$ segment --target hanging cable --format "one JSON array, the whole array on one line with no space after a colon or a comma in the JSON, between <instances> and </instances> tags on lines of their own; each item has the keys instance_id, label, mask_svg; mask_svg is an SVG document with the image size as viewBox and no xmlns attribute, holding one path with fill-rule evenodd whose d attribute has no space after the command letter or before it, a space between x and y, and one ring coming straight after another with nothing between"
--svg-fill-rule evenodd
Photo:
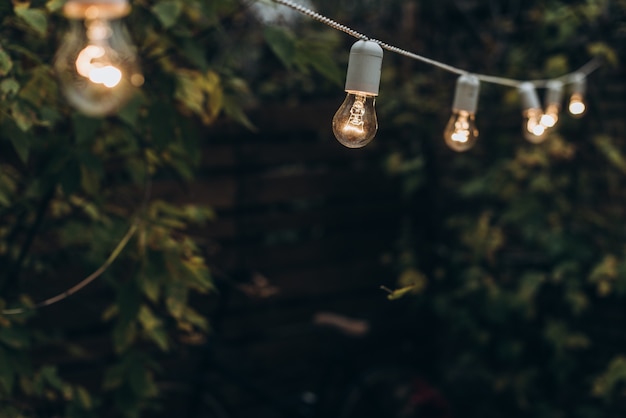
<instances>
[{"instance_id":1,"label":"hanging cable","mask_svg":"<svg viewBox=\"0 0 626 418\"><path fill-rule=\"evenodd\" d=\"M97 279L102 276L120 255L129 242L135 234L142 220L142 215L146 212L148 203L150 199L152 191L152 180L149 171L147 160L144 153L145 175L143 197L139 208L128 230L115 247L103 264L92 273L70 288L52 297L46 299L31 306L18 308L3 309L0 313L2 315L17 315L22 314L55 304L64 300L83 289Z\"/></svg>"},{"instance_id":2,"label":"hanging cable","mask_svg":"<svg viewBox=\"0 0 626 418\"><path fill-rule=\"evenodd\" d=\"M290 8L324 24L332 28L346 33L358 39L372 41L377 43L384 49L430 65L436 67L454 74L461 75L470 74L466 70L426 57L369 37L368 36L350 28L304 6L296 3L290 0L272 0L273 2ZM545 87L550 80L532 80L526 81L482 74L470 73L480 81L510 87L517 88L523 83L531 82L535 87ZM577 73L587 76L600 67L600 59L594 58L579 69L575 71L556 78L556 79L565 83L571 83Z\"/></svg>"}]
</instances>

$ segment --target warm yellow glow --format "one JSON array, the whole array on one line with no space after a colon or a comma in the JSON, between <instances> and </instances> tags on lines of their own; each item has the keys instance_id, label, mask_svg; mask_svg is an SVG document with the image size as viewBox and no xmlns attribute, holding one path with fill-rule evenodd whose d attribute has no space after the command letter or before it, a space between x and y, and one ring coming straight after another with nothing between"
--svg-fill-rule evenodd
<instances>
[{"instance_id":1,"label":"warm yellow glow","mask_svg":"<svg viewBox=\"0 0 626 418\"><path fill-rule=\"evenodd\" d=\"M95 66L92 64L92 60L103 57L105 53L104 48L97 46L93 45L89 45L82 50L81 50L77 57L76 62L76 67L78 74L86 78L90 78L90 73Z\"/></svg>"},{"instance_id":2,"label":"warm yellow glow","mask_svg":"<svg viewBox=\"0 0 626 418\"><path fill-rule=\"evenodd\" d=\"M581 115L585 112L586 108L585 104L580 100L575 100L573 97L572 100L569 105L569 110L572 115Z\"/></svg>"},{"instance_id":3,"label":"warm yellow glow","mask_svg":"<svg viewBox=\"0 0 626 418\"><path fill-rule=\"evenodd\" d=\"M117 67L110 65L104 65L101 63L93 63L93 60L103 58L105 55L105 49L99 46L93 45L87 45L78 55L76 62L76 67L78 74L88 79L95 84L101 84L109 88L113 88L119 84L122 78L122 72Z\"/></svg>"},{"instance_id":4,"label":"warm yellow glow","mask_svg":"<svg viewBox=\"0 0 626 418\"><path fill-rule=\"evenodd\" d=\"M144 84L145 80L145 79L142 74L137 73L135 74L133 74L130 79L132 85L138 87Z\"/></svg>"},{"instance_id":5,"label":"warm yellow glow","mask_svg":"<svg viewBox=\"0 0 626 418\"><path fill-rule=\"evenodd\" d=\"M100 15L100 9L97 5L92 5L87 7L84 11L84 17L88 20L92 20L97 19Z\"/></svg>"},{"instance_id":6,"label":"warm yellow glow","mask_svg":"<svg viewBox=\"0 0 626 418\"><path fill-rule=\"evenodd\" d=\"M333 132L338 141L343 145L349 148L360 148L368 144L374 137L377 131L378 125L374 105L376 97L359 92L348 92L346 98L334 116L332 123Z\"/></svg>"},{"instance_id":7,"label":"warm yellow glow","mask_svg":"<svg viewBox=\"0 0 626 418\"><path fill-rule=\"evenodd\" d=\"M446 145L454 151L461 152L469 150L477 141L478 131L476 128L474 120L474 114L463 110L453 110L452 116L448 122L444 131L444 138Z\"/></svg>"},{"instance_id":8,"label":"warm yellow glow","mask_svg":"<svg viewBox=\"0 0 626 418\"><path fill-rule=\"evenodd\" d=\"M548 128L554 127L557 121L554 115L550 114L545 114L541 116L540 124Z\"/></svg>"},{"instance_id":9,"label":"warm yellow glow","mask_svg":"<svg viewBox=\"0 0 626 418\"><path fill-rule=\"evenodd\" d=\"M109 88L112 88L119 84L122 78L122 72L118 68L108 65L101 68L95 68L90 71L89 76L89 80L97 84L102 84Z\"/></svg>"},{"instance_id":10,"label":"warm yellow glow","mask_svg":"<svg viewBox=\"0 0 626 418\"><path fill-rule=\"evenodd\" d=\"M558 117L560 109L560 104L552 103L547 106L545 113L541 116L540 120L540 124L547 128L551 128L555 126L558 121Z\"/></svg>"},{"instance_id":11,"label":"warm yellow glow","mask_svg":"<svg viewBox=\"0 0 626 418\"><path fill-rule=\"evenodd\" d=\"M545 127L540 124L537 124L533 126L531 131L534 135L539 136L543 135L545 132Z\"/></svg>"},{"instance_id":12,"label":"warm yellow glow","mask_svg":"<svg viewBox=\"0 0 626 418\"><path fill-rule=\"evenodd\" d=\"M526 128L529 133L536 136L541 136L545 133L546 129L540 122L544 115L537 115L529 118L526 125Z\"/></svg>"},{"instance_id":13,"label":"warm yellow glow","mask_svg":"<svg viewBox=\"0 0 626 418\"><path fill-rule=\"evenodd\" d=\"M468 141L469 135L469 131L467 130L463 130L465 131L458 131L454 133L451 135L451 139L456 142L462 143L466 143Z\"/></svg>"}]
</instances>

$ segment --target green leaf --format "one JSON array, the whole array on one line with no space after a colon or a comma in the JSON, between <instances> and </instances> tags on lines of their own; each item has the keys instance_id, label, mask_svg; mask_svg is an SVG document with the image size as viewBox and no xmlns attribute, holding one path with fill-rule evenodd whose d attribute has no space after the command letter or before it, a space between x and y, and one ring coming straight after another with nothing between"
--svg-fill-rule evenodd
<instances>
[{"instance_id":1,"label":"green leaf","mask_svg":"<svg viewBox=\"0 0 626 418\"><path fill-rule=\"evenodd\" d=\"M119 353L123 352L132 344L136 337L137 331L135 323L129 323L119 322L115 327L113 331L113 342L115 351Z\"/></svg>"},{"instance_id":2,"label":"green leaf","mask_svg":"<svg viewBox=\"0 0 626 418\"><path fill-rule=\"evenodd\" d=\"M42 367L41 372L40 370L41 375L50 386L55 389L62 391L63 389L63 382L58 375L57 368L51 365L47 365Z\"/></svg>"},{"instance_id":3,"label":"green leaf","mask_svg":"<svg viewBox=\"0 0 626 418\"><path fill-rule=\"evenodd\" d=\"M161 320L157 317L156 317L152 311L148 306L144 304L140 308L138 317L141 324L144 329L149 332L161 326L162 324Z\"/></svg>"},{"instance_id":4,"label":"green leaf","mask_svg":"<svg viewBox=\"0 0 626 418\"><path fill-rule=\"evenodd\" d=\"M23 3L17 2L14 7L14 11L16 15L22 19L34 30L40 35L42 36L46 35L48 23L46 14L43 10L39 9L33 9L29 8L28 3Z\"/></svg>"},{"instance_id":5,"label":"green leaf","mask_svg":"<svg viewBox=\"0 0 626 418\"><path fill-rule=\"evenodd\" d=\"M223 109L225 114L233 120L240 124L249 130L253 132L257 131L256 127L248 117L243 110L235 97L228 95L224 97Z\"/></svg>"},{"instance_id":6,"label":"green leaf","mask_svg":"<svg viewBox=\"0 0 626 418\"><path fill-rule=\"evenodd\" d=\"M9 78L2 80L0 83L0 89L4 95L13 96L18 93L18 92L20 88L20 84L13 78Z\"/></svg>"},{"instance_id":7,"label":"green leaf","mask_svg":"<svg viewBox=\"0 0 626 418\"><path fill-rule=\"evenodd\" d=\"M13 67L13 63L10 56L4 49L0 48L0 76L5 76L10 72Z\"/></svg>"},{"instance_id":8,"label":"green leaf","mask_svg":"<svg viewBox=\"0 0 626 418\"><path fill-rule=\"evenodd\" d=\"M181 1L173 0L163 0L156 4L151 8L152 13L156 16L165 29L172 27L178 19L180 15L182 10L182 6Z\"/></svg>"},{"instance_id":9,"label":"green leaf","mask_svg":"<svg viewBox=\"0 0 626 418\"><path fill-rule=\"evenodd\" d=\"M90 118L86 116L77 113L72 116L72 122L76 143L80 144L88 142L93 142L96 136L96 134L103 122L99 119Z\"/></svg>"},{"instance_id":10,"label":"green leaf","mask_svg":"<svg viewBox=\"0 0 626 418\"><path fill-rule=\"evenodd\" d=\"M609 162L611 164L622 172L626 174L626 158L619 148L614 142L612 138L608 136L601 135L594 137L593 142L596 147L602 152Z\"/></svg>"},{"instance_id":11,"label":"green leaf","mask_svg":"<svg viewBox=\"0 0 626 418\"><path fill-rule=\"evenodd\" d=\"M63 7L67 0L48 0L46 3L46 9L50 12L55 12L59 10Z\"/></svg>"},{"instance_id":12,"label":"green leaf","mask_svg":"<svg viewBox=\"0 0 626 418\"><path fill-rule=\"evenodd\" d=\"M187 321L198 328L203 331L208 332L209 328L209 324L206 318L198 312L189 306L185 311L184 318Z\"/></svg>"},{"instance_id":13,"label":"green leaf","mask_svg":"<svg viewBox=\"0 0 626 418\"><path fill-rule=\"evenodd\" d=\"M169 351L169 343L168 336L164 328L160 327L152 330L148 335L157 345L162 351Z\"/></svg>"},{"instance_id":14,"label":"green leaf","mask_svg":"<svg viewBox=\"0 0 626 418\"><path fill-rule=\"evenodd\" d=\"M29 158L30 148L30 144L29 137L25 135L11 135L10 138L15 151L23 163L27 162Z\"/></svg>"},{"instance_id":15,"label":"green leaf","mask_svg":"<svg viewBox=\"0 0 626 418\"><path fill-rule=\"evenodd\" d=\"M137 396L142 397L151 397L156 395L158 391L154 383L154 380L151 373L142 362L133 362L130 367L129 374L130 387Z\"/></svg>"},{"instance_id":16,"label":"green leaf","mask_svg":"<svg viewBox=\"0 0 626 418\"><path fill-rule=\"evenodd\" d=\"M143 96L139 94L135 94L129 101L118 113L118 117L125 122L136 129L139 119L139 117L145 101Z\"/></svg>"},{"instance_id":17,"label":"green leaf","mask_svg":"<svg viewBox=\"0 0 626 418\"><path fill-rule=\"evenodd\" d=\"M24 132L29 131L35 123L37 119L34 111L21 102L16 101L11 104L11 115L17 126Z\"/></svg>"},{"instance_id":18,"label":"green leaf","mask_svg":"<svg viewBox=\"0 0 626 418\"><path fill-rule=\"evenodd\" d=\"M626 382L626 357L622 356L618 356L612 359L606 370L602 375L598 376L594 382L593 389L593 395L600 397L609 398L610 396L620 384Z\"/></svg>"},{"instance_id":19,"label":"green leaf","mask_svg":"<svg viewBox=\"0 0 626 418\"><path fill-rule=\"evenodd\" d=\"M180 319L183 315L187 306L188 290L186 286L179 282L173 282L168 285L166 289L166 298L165 300L167 308L173 318Z\"/></svg>"},{"instance_id":20,"label":"green leaf","mask_svg":"<svg viewBox=\"0 0 626 418\"><path fill-rule=\"evenodd\" d=\"M83 408L87 409L91 409L93 405L92 402L91 396L87 390L83 387L81 386L77 386L75 390L76 395L78 400Z\"/></svg>"},{"instance_id":21,"label":"green leaf","mask_svg":"<svg viewBox=\"0 0 626 418\"><path fill-rule=\"evenodd\" d=\"M274 27L267 27L264 31L264 37L270 48L286 67L290 68L294 62L296 54L296 49L295 38L290 33L283 29Z\"/></svg>"}]
</instances>

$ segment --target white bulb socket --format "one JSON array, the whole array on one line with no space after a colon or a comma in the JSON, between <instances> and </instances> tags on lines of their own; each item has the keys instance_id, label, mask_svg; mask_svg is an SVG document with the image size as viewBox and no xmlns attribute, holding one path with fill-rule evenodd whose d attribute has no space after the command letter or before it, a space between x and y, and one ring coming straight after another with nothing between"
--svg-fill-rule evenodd
<instances>
[{"instance_id":1,"label":"white bulb socket","mask_svg":"<svg viewBox=\"0 0 626 418\"><path fill-rule=\"evenodd\" d=\"M457 80L452 110L455 112L464 111L474 115L477 109L480 87L480 81L476 76L469 74L463 74Z\"/></svg>"},{"instance_id":2,"label":"white bulb socket","mask_svg":"<svg viewBox=\"0 0 626 418\"><path fill-rule=\"evenodd\" d=\"M563 97L563 82L556 80L552 80L547 83L546 88L547 89L545 99L545 103L546 107L552 105L556 105L560 107Z\"/></svg>"},{"instance_id":3,"label":"white bulb socket","mask_svg":"<svg viewBox=\"0 0 626 418\"><path fill-rule=\"evenodd\" d=\"M380 81L383 55L383 51L380 45L373 41L360 40L352 45L349 58L345 87L346 92L354 94L362 94L374 96L378 96Z\"/></svg>"},{"instance_id":4,"label":"white bulb socket","mask_svg":"<svg viewBox=\"0 0 626 418\"><path fill-rule=\"evenodd\" d=\"M541 107L539 99L534 84L530 82L525 82L519 85L518 90L520 97L522 107L524 110L533 109L540 109Z\"/></svg>"},{"instance_id":5,"label":"white bulb socket","mask_svg":"<svg viewBox=\"0 0 626 418\"><path fill-rule=\"evenodd\" d=\"M89 20L102 19L107 20L118 19L127 16L130 12L131 8L128 0L69 0L64 4L63 11L64 16L71 19Z\"/></svg>"},{"instance_id":6,"label":"white bulb socket","mask_svg":"<svg viewBox=\"0 0 626 418\"><path fill-rule=\"evenodd\" d=\"M571 89L571 93L576 94L582 96L586 93L586 78L585 74L581 73L575 73L570 77Z\"/></svg>"}]
</instances>

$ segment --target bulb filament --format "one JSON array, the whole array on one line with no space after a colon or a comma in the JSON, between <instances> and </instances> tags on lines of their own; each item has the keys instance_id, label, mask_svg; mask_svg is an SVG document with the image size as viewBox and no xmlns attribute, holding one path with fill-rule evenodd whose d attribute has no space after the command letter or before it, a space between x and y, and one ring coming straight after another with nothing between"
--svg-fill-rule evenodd
<instances>
[{"instance_id":1,"label":"bulb filament","mask_svg":"<svg viewBox=\"0 0 626 418\"><path fill-rule=\"evenodd\" d=\"M112 88L118 85L122 78L122 73L120 69L112 65L108 61L105 48L99 45L111 36L111 30L106 22L99 20L95 20L86 22L87 30L87 34L90 44L80 51L76 60L76 69L78 74L88 79L95 84L101 84L108 88Z\"/></svg>"},{"instance_id":2,"label":"bulb filament","mask_svg":"<svg viewBox=\"0 0 626 418\"><path fill-rule=\"evenodd\" d=\"M366 98L364 95L360 95L356 94L355 96L355 100L350 110L350 116L347 124L344 129L349 130L347 129L353 130L352 129L361 131L363 130L365 110L365 102Z\"/></svg>"},{"instance_id":3,"label":"bulb filament","mask_svg":"<svg viewBox=\"0 0 626 418\"><path fill-rule=\"evenodd\" d=\"M455 121L453 134L451 136L452 141L460 143L464 143L468 142L470 134L470 125L467 116L469 115L465 112L462 112L457 120Z\"/></svg>"}]
</instances>

